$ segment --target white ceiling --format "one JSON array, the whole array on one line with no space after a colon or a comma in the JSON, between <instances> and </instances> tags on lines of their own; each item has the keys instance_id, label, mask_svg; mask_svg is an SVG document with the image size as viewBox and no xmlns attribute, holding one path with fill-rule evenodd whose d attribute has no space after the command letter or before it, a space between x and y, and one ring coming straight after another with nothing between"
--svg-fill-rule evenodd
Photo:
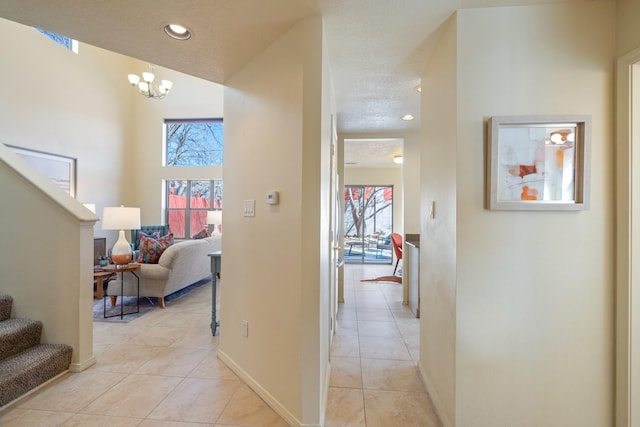
<instances>
[{"instance_id":1,"label":"white ceiling","mask_svg":"<svg viewBox=\"0 0 640 427\"><path fill-rule=\"evenodd\" d=\"M344 163L346 167L357 167L361 168L368 167L390 167L399 168L403 166L393 162L394 156L403 154L403 139L395 138L384 138L380 139L345 139L344 150Z\"/></svg>"},{"instance_id":2,"label":"white ceiling","mask_svg":"<svg viewBox=\"0 0 640 427\"><path fill-rule=\"evenodd\" d=\"M322 13L338 113L338 131L342 133L393 134L419 131L420 97L415 90L437 35L436 29L459 8L519 5L575 1L568 0L264 0L1 0L0 17L66 35L83 42L198 77L222 84L247 62L301 19L310 15ZM186 42L172 40L164 34L161 27L170 22L180 23L192 29L193 38ZM408 113L414 115L416 120L403 122L400 117Z\"/></svg>"}]
</instances>

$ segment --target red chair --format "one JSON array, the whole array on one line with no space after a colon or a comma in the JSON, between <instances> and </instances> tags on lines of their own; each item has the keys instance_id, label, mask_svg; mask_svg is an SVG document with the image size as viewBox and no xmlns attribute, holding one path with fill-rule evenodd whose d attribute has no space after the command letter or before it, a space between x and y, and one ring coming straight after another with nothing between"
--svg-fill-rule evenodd
<instances>
[{"instance_id":1,"label":"red chair","mask_svg":"<svg viewBox=\"0 0 640 427\"><path fill-rule=\"evenodd\" d=\"M392 241L392 245L395 255L397 259L393 275L395 276L399 261L400 260L402 259L403 251L403 245L402 240L403 240L401 235L397 233L392 233L391 237Z\"/></svg>"}]
</instances>

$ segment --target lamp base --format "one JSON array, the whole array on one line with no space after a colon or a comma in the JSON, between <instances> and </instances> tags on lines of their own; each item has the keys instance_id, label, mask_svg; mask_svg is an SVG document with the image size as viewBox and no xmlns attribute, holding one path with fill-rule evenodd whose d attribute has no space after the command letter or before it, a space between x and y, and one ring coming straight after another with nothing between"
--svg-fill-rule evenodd
<instances>
[{"instance_id":1,"label":"lamp base","mask_svg":"<svg viewBox=\"0 0 640 427\"><path fill-rule=\"evenodd\" d=\"M132 261L133 255L132 253L124 254L117 255L112 253L111 257L115 265L126 265L128 264Z\"/></svg>"},{"instance_id":2,"label":"lamp base","mask_svg":"<svg viewBox=\"0 0 640 427\"><path fill-rule=\"evenodd\" d=\"M129 264L132 260L133 256L132 250L130 245L127 241L124 236L124 230L119 230L119 238L112 249L111 257L115 265L125 265Z\"/></svg>"}]
</instances>

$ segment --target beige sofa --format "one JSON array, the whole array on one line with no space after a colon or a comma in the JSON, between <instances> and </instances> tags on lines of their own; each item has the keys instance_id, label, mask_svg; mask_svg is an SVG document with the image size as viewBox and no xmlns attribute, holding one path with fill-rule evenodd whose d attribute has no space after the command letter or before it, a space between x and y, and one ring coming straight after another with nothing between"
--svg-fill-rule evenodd
<instances>
[{"instance_id":1,"label":"beige sofa","mask_svg":"<svg viewBox=\"0 0 640 427\"><path fill-rule=\"evenodd\" d=\"M221 250L221 238L219 234L207 238L177 242L167 248L160 257L158 264L141 264L140 268L134 271L139 277L140 290L139 297L157 297L160 308L164 308L164 297L191 285L211 275L211 263L208 254L212 252ZM133 296L137 295L136 277L132 274L126 271L123 275L124 285L123 295L128 296ZM112 306L116 305L117 297L121 295L121 286L120 275L108 283L106 295L110 295Z\"/></svg>"}]
</instances>

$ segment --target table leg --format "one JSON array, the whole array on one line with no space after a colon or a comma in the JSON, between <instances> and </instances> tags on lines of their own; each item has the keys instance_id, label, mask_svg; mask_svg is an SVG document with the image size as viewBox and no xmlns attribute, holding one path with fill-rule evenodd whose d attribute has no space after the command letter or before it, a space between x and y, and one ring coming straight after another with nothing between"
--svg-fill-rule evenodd
<instances>
[{"instance_id":1,"label":"table leg","mask_svg":"<svg viewBox=\"0 0 640 427\"><path fill-rule=\"evenodd\" d=\"M104 295L104 276L99 276L95 278L96 280L96 292L94 296L98 299L102 299Z\"/></svg>"},{"instance_id":2,"label":"table leg","mask_svg":"<svg viewBox=\"0 0 640 427\"><path fill-rule=\"evenodd\" d=\"M216 336L216 330L220 324L217 320L217 292L216 288L221 268L221 252L216 252L208 255L211 257L212 285L212 308L211 327L212 335Z\"/></svg>"},{"instance_id":3,"label":"table leg","mask_svg":"<svg viewBox=\"0 0 640 427\"><path fill-rule=\"evenodd\" d=\"M121 308L119 316L123 320L124 312L124 288L123 279L125 271L120 271L121 275L120 279L121 283L121 291L120 295L121 301ZM129 272L135 276L137 280L137 306L136 310L125 314L132 314L139 313L139 302L140 298L139 297L140 293L139 276L133 271L129 270ZM119 314L116 314L109 316L106 315L106 300L107 295L104 295L103 300L103 317L106 318L115 317ZM112 298L111 296L113 307L113 295ZM117 278L117 272L116 275Z\"/></svg>"}]
</instances>

